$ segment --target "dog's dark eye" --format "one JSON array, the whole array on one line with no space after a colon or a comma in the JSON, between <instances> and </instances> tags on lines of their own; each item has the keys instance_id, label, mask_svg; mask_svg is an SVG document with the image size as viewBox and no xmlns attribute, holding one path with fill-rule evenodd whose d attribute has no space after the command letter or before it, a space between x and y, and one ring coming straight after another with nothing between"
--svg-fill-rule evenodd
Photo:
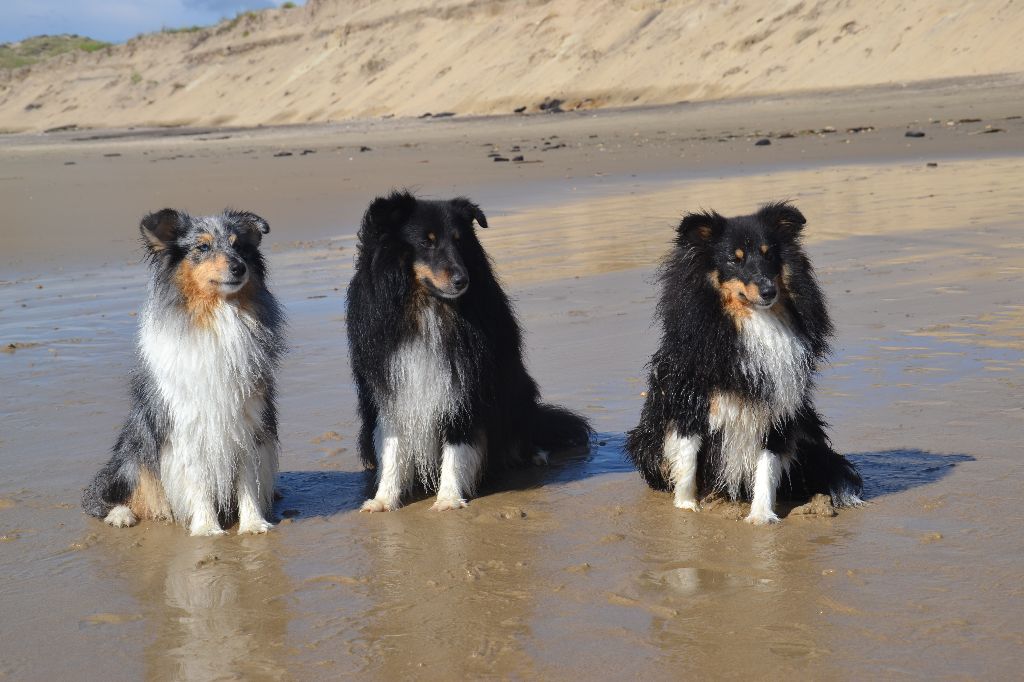
<instances>
[{"instance_id":1,"label":"dog's dark eye","mask_svg":"<svg viewBox=\"0 0 1024 682\"><path fill-rule=\"evenodd\" d=\"M202 253L208 252L211 248L209 244L204 243L197 245L197 251L201 252Z\"/></svg>"}]
</instances>

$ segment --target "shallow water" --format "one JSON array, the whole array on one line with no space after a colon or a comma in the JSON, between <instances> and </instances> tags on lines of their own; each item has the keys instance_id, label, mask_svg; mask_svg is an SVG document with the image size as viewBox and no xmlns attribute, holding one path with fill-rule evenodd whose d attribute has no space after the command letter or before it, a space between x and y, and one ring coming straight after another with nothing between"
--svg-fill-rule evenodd
<instances>
[{"instance_id":1,"label":"shallow water","mask_svg":"<svg viewBox=\"0 0 1024 682\"><path fill-rule=\"evenodd\" d=\"M290 311L292 350L280 373L282 440L280 526L265 537L190 538L179 528L149 522L129 530L113 530L79 513L78 492L104 457L126 408L125 380L145 272L131 255L100 268L46 272L0 283L0 344L22 344L0 354L0 572L0 674L24 679L99 678L436 678L453 676L675 678L681 675L994 678L1016 676L1024 634L1020 449L1024 337L1017 293L1024 264L1019 193L1024 161L1008 158L943 163L937 170L917 165L844 166L660 184L650 191L626 184L586 193L577 202L532 207L495 217L481 237L516 301L527 333L529 364L548 398L589 414L597 430L590 452L565 454L548 468L519 472L457 513L433 514L426 499L390 514L357 514L371 480L359 469L355 449L356 424L344 336L344 292L352 266L354 226L340 226L335 239L268 245L275 289ZM809 217L808 243L838 326L836 353L820 379L818 404L833 426L834 443L862 468L870 505L829 518L791 515L777 528L750 528L736 505L712 505L701 515L675 511L667 495L649 491L623 461L620 445L639 412L644 364L658 338L651 324L654 270L681 210L707 206L732 214L788 194Z\"/></svg>"}]
</instances>

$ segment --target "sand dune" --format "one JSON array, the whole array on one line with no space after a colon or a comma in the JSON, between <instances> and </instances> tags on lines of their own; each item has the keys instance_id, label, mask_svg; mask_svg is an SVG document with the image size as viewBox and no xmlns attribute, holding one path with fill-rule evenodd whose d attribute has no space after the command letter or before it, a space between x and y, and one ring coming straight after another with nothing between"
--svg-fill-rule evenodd
<instances>
[{"instance_id":1,"label":"sand dune","mask_svg":"<svg viewBox=\"0 0 1024 682\"><path fill-rule=\"evenodd\" d=\"M547 98L561 100L564 109L658 103L1024 71L1024 50L1018 49L1024 14L1013 0L906 0L900 1L812 0L787 2L555 0L312 0L302 8L254 13L199 31L151 34L92 54L67 55L22 70L0 72L0 131L41 130L60 126L109 127L136 125L247 125L296 123L392 115L401 117L449 111L460 115L510 113L519 106L535 112Z\"/></svg>"}]
</instances>

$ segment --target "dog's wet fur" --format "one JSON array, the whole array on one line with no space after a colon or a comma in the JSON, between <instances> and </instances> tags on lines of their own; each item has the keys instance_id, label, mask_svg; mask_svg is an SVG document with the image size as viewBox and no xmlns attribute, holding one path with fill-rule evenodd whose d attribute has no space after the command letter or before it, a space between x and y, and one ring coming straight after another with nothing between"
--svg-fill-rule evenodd
<instances>
[{"instance_id":1,"label":"dog's wet fur","mask_svg":"<svg viewBox=\"0 0 1024 682\"><path fill-rule=\"evenodd\" d=\"M282 309L266 287L267 267L259 246L263 235L270 231L266 221L252 213L228 210L218 216L196 217L169 208L143 217L139 229L151 266L148 296L140 315L138 358L130 380L130 411L109 459L83 493L83 509L115 526L129 526L144 518L169 520L187 526L193 535L219 534L237 519L240 533L260 533L268 530L278 456L275 372L284 349Z\"/></svg>"},{"instance_id":2,"label":"dog's wet fur","mask_svg":"<svg viewBox=\"0 0 1024 682\"><path fill-rule=\"evenodd\" d=\"M661 292L656 314L662 326L661 344L649 363L648 389L639 424L627 437L627 454L652 489L673 491L676 507L697 511L700 498L711 493L751 501L750 522L759 524L778 521L774 506L777 493L798 501L817 493L829 494L836 507L861 504L862 481L854 466L833 450L812 400L814 377L820 362L827 356L833 328L810 261L801 247L801 233L807 221L797 208L787 203L770 203L752 215L726 218L713 211L687 214L678 226L675 245L660 269Z\"/></svg>"},{"instance_id":3,"label":"dog's wet fur","mask_svg":"<svg viewBox=\"0 0 1024 682\"><path fill-rule=\"evenodd\" d=\"M547 452L587 445L591 429L585 419L564 409L539 402L539 389L524 366L520 328L509 300L492 271L491 262L477 238L476 227L487 228L487 218L477 205L465 198L440 201L421 200L404 191L375 199L366 211L360 229L356 269L348 290L348 330L352 369L357 387L361 428L358 450L366 467L377 469L377 493L362 506L364 511L396 510L417 485L437 495L435 510L462 508L486 477L493 479L508 467L544 459Z\"/></svg>"}]
</instances>

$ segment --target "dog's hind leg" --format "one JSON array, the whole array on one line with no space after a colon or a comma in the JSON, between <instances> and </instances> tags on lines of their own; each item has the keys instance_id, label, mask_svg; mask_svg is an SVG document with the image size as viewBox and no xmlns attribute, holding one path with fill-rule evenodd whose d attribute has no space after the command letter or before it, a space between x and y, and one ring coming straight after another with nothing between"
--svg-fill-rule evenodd
<instances>
[{"instance_id":1,"label":"dog's hind leg","mask_svg":"<svg viewBox=\"0 0 1024 682\"><path fill-rule=\"evenodd\" d=\"M117 505L111 509L104 519L104 522L114 527L122 528L133 526L138 523L138 519L128 506L124 505Z\"/></svg>"},{"instance_id":2,"label":"dog's hind leg","mask_svg":"<svg viewBox=\"0 0 1024 682\"><path fill-rule=\"evenodd\" d=\"M681 435L673 427L666 436L664 447L664 455L667 465L669 478L674 490L674 504L676 508L696 511L700 509L697 499L697 482L698 456L701 446L701 437L696 435L686 436Z\"/></svg>"},{"instance_id":3,"label":"dog's hind leg","mask_svg":"<svg viewBox=\"0 0 1024 682\"><path fill-rule=\"evenodd\" d=\"M481 448L476 443L466 442L457 444L445 443L441 455L441 471L436 503L432 506L432 510L443 511L462 508L467 505L466 497L471 497L475 492L482 471L483 455Z\"/></svg>"},{"instance_id":4,"label":"dog's hind leg","mask_svg":"<svg viewBox=\"0 0 1024 682\"><path fill-rule=\"evenodd\" d=\"M765 449L760 452L756 462L751 510L745 521L757 525L763 525L779 522L779 517L775 514L774 509L776 494L782 475L782 463L779 456L769 450Z\"/></svg>"},{"instance_id":5,"label":"dog's hind leg","mask_svg":"<svg viewBox=\"0 0 1024 682\"><path fill-rule=\"evenodd\" d=\"M377 451L378 469L378 487L374 498L365 501L360 510L366 512L379 512L396 510L400 505L402 494L411 486L413 469L408 454L403 452L397 431L379 426L374 435L375 447Z\"/></svg>"}]
</instances>

